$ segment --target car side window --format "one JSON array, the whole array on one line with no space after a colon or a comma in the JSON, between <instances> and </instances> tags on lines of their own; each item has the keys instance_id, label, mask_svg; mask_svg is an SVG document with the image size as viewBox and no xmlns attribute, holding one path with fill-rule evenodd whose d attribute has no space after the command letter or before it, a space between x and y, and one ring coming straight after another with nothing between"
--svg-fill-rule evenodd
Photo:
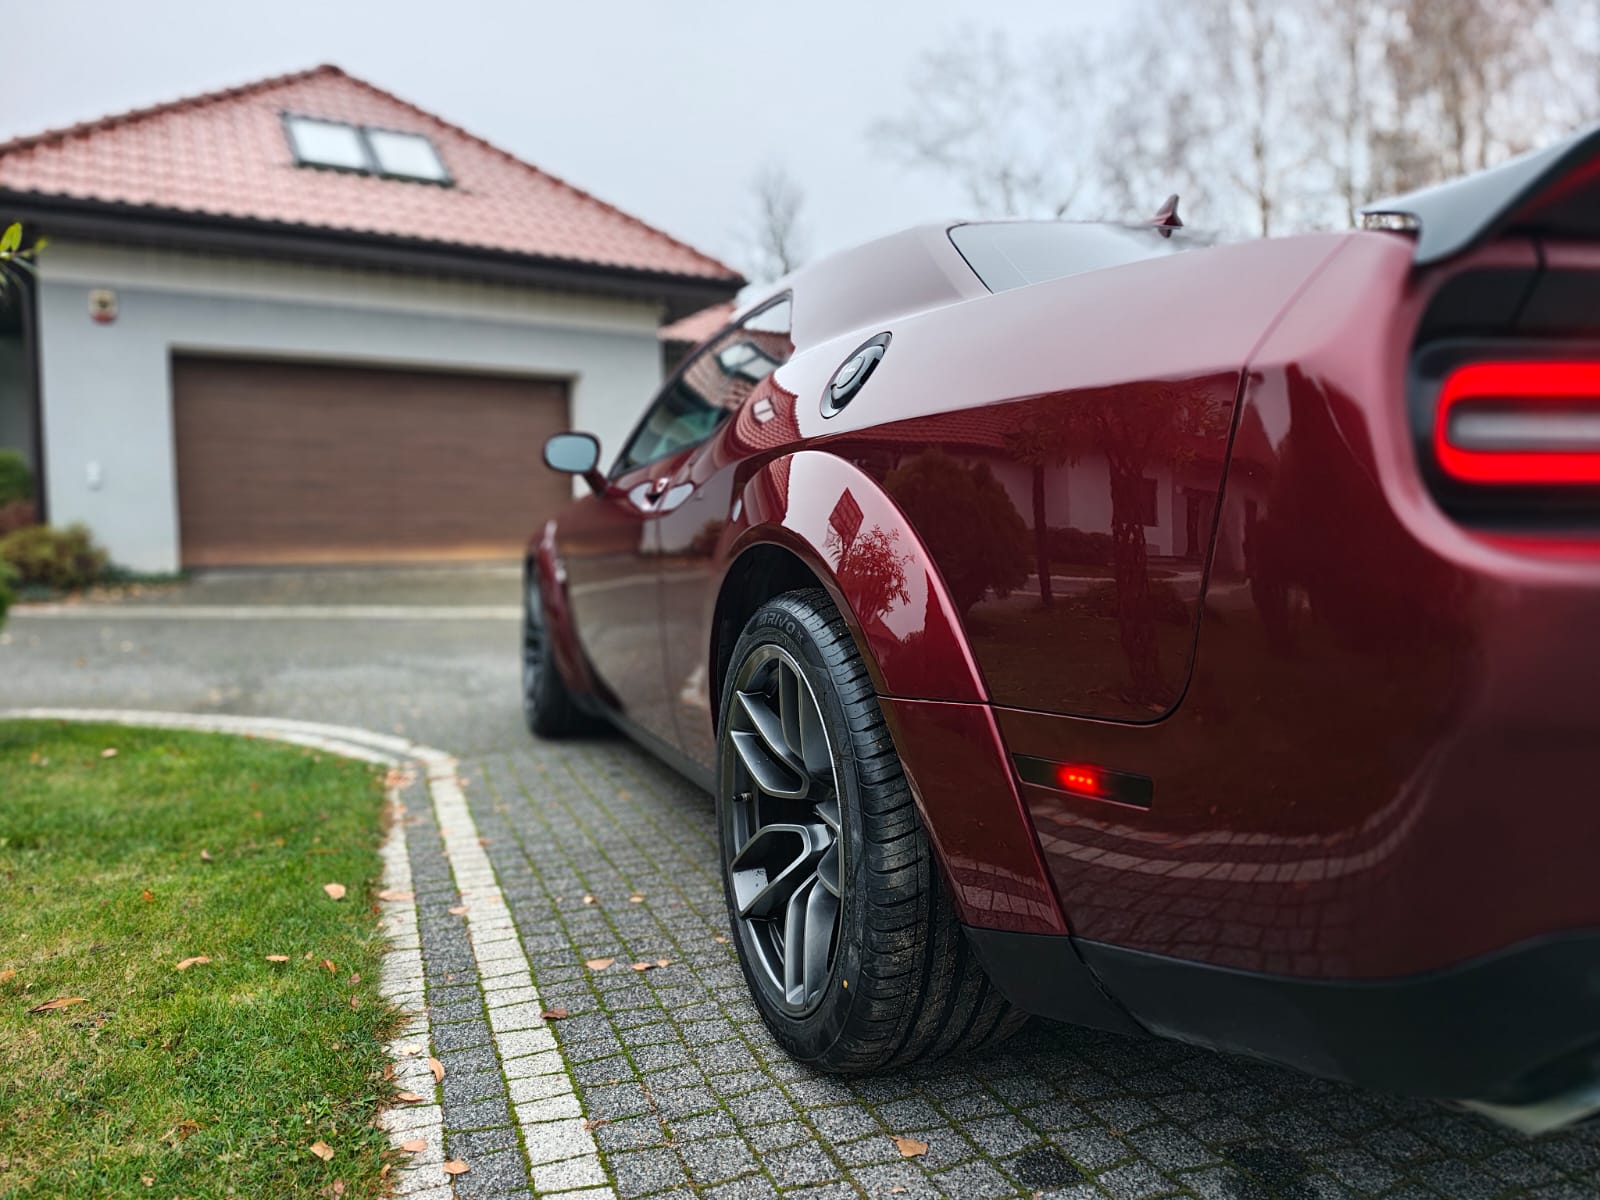
<instances>
[{"instance_id":1,"label":"car side window","mask_svg":"<svg viewBox=\"0 0 1600 1200\"><path fill-rule=\"evenodd\" d=\"M613 475L671 455L706 440L744 401L753 389L792 355L790 300L786 297L763 308L689 358L653 402L614 466Z\"/></svg>"}]
</instances>

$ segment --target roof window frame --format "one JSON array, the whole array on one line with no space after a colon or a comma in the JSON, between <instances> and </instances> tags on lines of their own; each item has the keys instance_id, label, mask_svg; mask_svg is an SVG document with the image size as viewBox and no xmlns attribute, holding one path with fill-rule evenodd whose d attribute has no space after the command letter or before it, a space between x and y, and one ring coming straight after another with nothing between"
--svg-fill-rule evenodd
<instances>
[{"instance_id":1,"label":"roof window frame","mask_svg":"<svg viewBox=\"0 0 1600 1200\"><path fill-rule=\"evenodd\" d=\"M446 187L455 187L455 180L437 143L425 133L381 125L362 124L291 110L281 110L280 122L296 167L373 177L417 184ZM355 132L365 165L357 166L327 163L304 157L295 135L293 123L299 120L343 127ZM442 177L434 178L385 170L368 135L372 132L423 138L431 149L443 172Z\"/></svg>"}]
</instances>

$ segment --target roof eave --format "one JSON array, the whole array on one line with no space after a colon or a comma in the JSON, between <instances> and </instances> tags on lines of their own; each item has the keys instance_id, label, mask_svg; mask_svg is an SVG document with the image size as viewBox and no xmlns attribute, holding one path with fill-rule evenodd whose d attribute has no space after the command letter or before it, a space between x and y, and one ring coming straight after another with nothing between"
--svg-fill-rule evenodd
<instances>
[{"instance_id":1,"label":"roof eave","mask_svg":"<svg viewBox=\"0 0 1600 1200\"><path fill-rule=\"evenodd\" d=\"M665 323L734 297L747 281L738 276L699 276L516 253L498 249L409 237L129 204L0 188L0 210L10 219L27 221L49 236L75 236L93 240L303 258L333 265L375 267L421 273L454 275L529 286L654 301L663 305Z\"/></svg>"}]
</instances>

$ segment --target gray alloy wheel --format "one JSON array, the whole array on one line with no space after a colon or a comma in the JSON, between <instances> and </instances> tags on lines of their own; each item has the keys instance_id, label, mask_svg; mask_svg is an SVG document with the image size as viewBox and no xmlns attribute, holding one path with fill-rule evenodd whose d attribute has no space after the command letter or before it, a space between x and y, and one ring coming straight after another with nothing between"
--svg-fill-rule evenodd
<instances>
[{"instance_id":1,"label":"gray alloy wheel","mask_svg":"<svg viewBox=\"0 0 1600 1200\"><path fill-rule=\"evenodd\" d=\"M774 1000L797 1015L813 1010L824 994L833 969L841 909L841 827L839 793L832 751L818 702L798 664L785 649L771 644L760 647L740 665L728 732L738 759L734 767L728 871L744 944L753 954L758 977Z\"/></svg>"},{"instance_id":2,"label":"gray alloy wheel","mask_svg":"<svg viewBox=\"0 0 1600 1200\"><path fill-rule=\"evenodd\" d=\"M987 981L956 916L864 662L851 634L824 590L808 589L776 596L751 615L730 655L719 696L717 810L725 898L742 968L757 1008L781 1045L797 1059L834 1072L872 1071L1000 1042L1026 1020Z\"/></svg>"}]
</instances>

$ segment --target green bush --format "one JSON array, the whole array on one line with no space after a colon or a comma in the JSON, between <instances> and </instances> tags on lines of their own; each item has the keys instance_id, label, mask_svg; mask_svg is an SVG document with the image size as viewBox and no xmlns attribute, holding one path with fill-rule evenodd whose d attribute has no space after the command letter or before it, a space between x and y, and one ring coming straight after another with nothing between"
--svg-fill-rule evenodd
<instances>
[{"instance_id":1,"label":"green bush","mask_svg":"<svg viewBox=\"0 0 1600 1200\"><path fill-rule=\"evenodd\" d=\"M40 586L66 591L84 588L97 581L107 565L107 553L95 545L87 528L78 524L62 529L40 525L20 529L0 538L0 563L5 563L13 570L21 587Z\"/></svg>"},{"instance_id":2,"label":"green bush","mask_svg":"<svg viewBox=\"0 0 1600 1200\"><path fill-rule=\"evenodd\" d=\"M15 598L11 585L14 581L14 573L8 565L0 562L0 629L4 626L7 612Z\"/></svg>"},{"instance_id":3,"label":"green bush","mask_svg":"<svg viewBox=\"0 0 1600 1200\"><path fill-rule=\"evenodd\" d=\"M31 503L34 499L34 480L33 475L21 453L14 450L0 449L0 506L16 501L27 501Z\"/></svg>"},{"instance_id":4,"label":"green bush","mask_svg":"<svg viewBox=\"0 0 1600 1200\"><path fill-rule=\"evenodd\" d=\"M36 504L31 500L15 500L8 502L0 503L0 538L17 530L38 524Z\"/></svg>"}]
</instances>

